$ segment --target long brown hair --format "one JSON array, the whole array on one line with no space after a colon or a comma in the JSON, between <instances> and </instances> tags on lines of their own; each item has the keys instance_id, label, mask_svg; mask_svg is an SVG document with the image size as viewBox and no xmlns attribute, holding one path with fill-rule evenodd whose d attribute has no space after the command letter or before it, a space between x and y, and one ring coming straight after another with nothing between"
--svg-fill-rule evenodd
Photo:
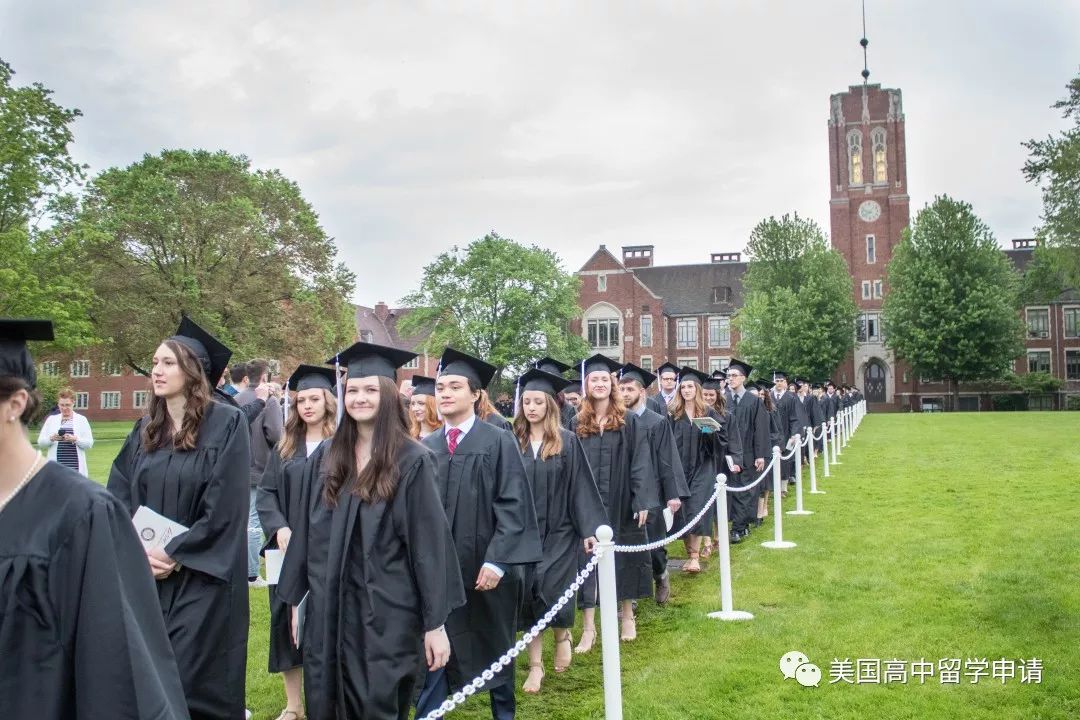
<instances>
[{"instance_id":1,"label":"long brown hair","mask_svg":"<svg viewBox=\"0 0 1080 720\"><path fill-rule=\"evenodd\" d=\"M346 414L337 428L327 453L326 474L323 497L328 506L335 507L342 492L348 490L365 503L388 502L394 497L399 479L397 462L402 446L413 441L409 436L406 416L394 381L381 375L378 379L379 389L379 407L375 417L371 446L371 458L361 471L357 471L356 450L359 434L357 423Z\"/></svg>"},{"instance_id":2,"label":"long brown hair","mask_svg":"<svg viewBox=\"0 0 1080 720\"><path fill-rule=\"evenodd\" d=\"M285 425L283 436L278 445L278 451L281 458L287 460L292 458L298 448L306 444L307 426L294 406ZM322 389L325 412L321 426L322 438L325 439L333 436L335 432L337 403L334 394L324 388Z\"/></svg>"},{"instance_id":3,"label":"long brown hair","mask_svg":"<svg viewBox=\"0 0 1080 720\"><path fill-rule=\"evenodd\" d=\"M417 440L421 439L421 431L427 427L431 433L443 425L442 421L438 415L436 402L434 397L429 395L415 396L416 397L423 397L425 401L425 412L423 421L417 421L410 408L408 415L410 426L410 436Z\"/></svg>"},{"instance_id":4,"label":"long brown hair","mask_svg":"<svg viewBox=\"0 0 1080 720\"><path fill-rule=\"evenodd\" d=\"M552 395L544 394L546 405L546 414L543 420L543 435L539 455L544 460L561 453L563 448L561 432L560 415L560 409ZM525 416L523 404L519 403L518 410L513 422L513 429L522 451L530 447L530 423Z\"/></svg>"},{"instance_id":5,"label":"long brown hair","mask_svg":"<svg viewBox=\"0 0 1080 720\"><path fill-rule=\"evenodd\" d=\"M769 412L773 412L774 408L774 403L771 391L764 390L759 393L765 408Z\"/></svg>"},{"instance_id":6,"label":"long brown hair","mask_svg":"<svg viewBox=\"0 0 1080 720\"><path fill-rule=\"evenodd\" d=\"M165 448L170 441L174 450L189 451L195 449L202 421L211 401L211 390L200 362L188 348L175 340L166 340L163 344L171 350L176 357L178 367L184 375L183 393L185 400L184 415L179 433L173 434L172 421L168 413L166 399L152 393L148 413L149 421L144 424L141 435L142 448L146 453Z\"/></svg>"},{"instance_id":7,"label":"long brown hair","mask_svg":"<svg viewBox=\"0 0 1080 720\"><path fill-rule=\"evenodd\" d=\"M721 390L716 390L716 401L713 406L713 409L717 411L722 417L727 413L727 402L725 393Z\"/></svg>"},{"instance_id":8,"label":"long brown hair","mask_svg":"<svg viewBox=\"0 0 1080 720\"><path fill-rule=\"evenodd\" d=\"M478 418L485 421L493 414L499 414L497 410L492 403L486 390L481 388L480 391L480 396L475 405L475 412ZM471 390L471 382L470 387Z\"/></svg>"},{"instance_id":9,"label":"long brown hair","mask_svg":"<svg viewBox=\"0 0 1080 720\"><path fill-rule=\"evenodd\" d=\"M583 394L577 414L577 436L583 438L598 434L604 431L620 430L625 423L625 408L620 394L617 390L617 384L613 377L606 425L602 429L593 404L593 399L587 389Z\"/></svg>"},{"instance_id":10,"label":"long brown hair","mask_svg":"<svg viewBox=\"0 0 1080 720\"><path fill-rule=\"evenodd\" d=\"M688 413L686 413L686 402L682 395L682 382L676 390L676 395L670 407L670 414L673 419L678 420ZM692 402L694 417L701 417L705 415L707 407L703 399L701 386L695 382L693 383L696 390L694 398Z\"/></svg>"}]
</instances>

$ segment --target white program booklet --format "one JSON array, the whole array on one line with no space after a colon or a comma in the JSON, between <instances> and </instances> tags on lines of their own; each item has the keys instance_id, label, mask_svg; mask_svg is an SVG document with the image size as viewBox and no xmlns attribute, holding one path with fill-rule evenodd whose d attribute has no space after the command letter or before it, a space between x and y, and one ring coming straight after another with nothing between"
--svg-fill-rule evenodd
<instances>
[{"instance_id":1,"label":"white program booklet","mask_svg":"<svg viewBox=\"0 0 1080 720\"><path fill-rule=\"evenodd\" d=\"M284 560L285 552L279 549L268 549L264 551L266 575L266 580L269 585L274 585L278 584Z\"/></svg>"},{"instance_id":2,"label":"white program booklet","mask_svg":"<svg viewBox=\"0 0 1080 720\"><path fill-rule=\"evenodd\" d=\"M311 592L307 592L296 607L297 616L296 633L296 648L303 648L303 639L306 622L306 605Z\"/></svg>"},{"instance_id":3,"label":"white program booklet","mask_svg":"<svg viewBox=\"0 0 1080 720\"><path fill-rule=\"evenodd\" d=\"M666 530L670 532L673 526L674 520L674 514L669 507L664 507L662 511L664 520L665 522Z\"/></svg>"},{"instance_id":4,"label":"white program booklet","mask_svg":"<svg viewBox=\"0 0 1080 720\"><path fill-rule=\"evenodd\" d=\"M162 549L177 536L189 530L189 528L166 517L144 506L140 506L136 511L132 519L134 525L145 550L150 550L156 548Z\"/></svg>"}]
</instances>

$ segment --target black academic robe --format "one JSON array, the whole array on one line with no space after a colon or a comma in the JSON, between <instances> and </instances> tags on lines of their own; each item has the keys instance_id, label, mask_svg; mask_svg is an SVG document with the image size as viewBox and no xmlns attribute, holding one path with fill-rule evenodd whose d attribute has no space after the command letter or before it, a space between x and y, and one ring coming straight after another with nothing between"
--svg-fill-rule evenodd
<instances>
[{"instance_id":1,"label":"black academic robe","mask_svg":"<svg viewBox=\"0 0 1080 720\"><path fill-rule=\"evenodd\" d=\"M166 545L165 552L181 565L178 570L156 584L159 602L176 658L192 718L232 720L243 717L245 706L245 674L248 630L247 523L249 508L249 429L242 412L225 404L213 402L206 409L194 451L176 451L170 447L150 452L142 450L140 434L146 416L137 422L112 467L107 488L133 513L143 505L189 528Z\"/></svg>"},{"instance_id":2,"label":"black academic robe","mask_svg":"<svg viewBox=\"0 0 1080 720\"><path fill-rule=\"evenodd\" d=\"M461 577L454 561L452 539L436 487L434 458L419 443L409 440L403 447L397 462L399 481L393 498L388 502L365 503L350 491L340 495L337 506L329 509L321 499L316 501L329 515L329 532L325 560L313 569L326 573L313 584L304 580L313 567L304 568L310 536L292 538L279 591L293 605L311 589L305 608L318 607L320 640L314 645L306 644L312 625L304 625L304 664L313 653L317 654L319 684L308 684L308 717L312 720L333 720L337 718L407 718L418 670L424 657L423 634L445 625L452 610L465 602ZM328 443L313 452L304 472L321 495L322 483L317 480Z\"/></svg>"},{"instance_id":3,"label":"black academic robe","mask_svg":"<svg viewBox=\"0 0 1080 720\"><path fill-rule=\"evenodd\" d=\"M659 512L661 506L646 429L638 425L638 417L627 411L623 427L580 438L606 509L609 525L614 531L614 540L617 544L628 545L644 544L648 540L646 527L639 527L635 516L639 511ZM619 601L652 597L652 574L649 554L644 552L616 554L617 597ZM585 607L596 607L599 598L590 590L581 594L581 604Z\"/></svg>"},{"instance_id":4,"label":"black academic robe","mask_svg":"<svg viewBox=\"0 0 1080 720\"><path fill-rule=\"evenodd\" d=\"M549 610L574 580L577 570L577 559L584 538L594 536L597 528L607 522L606 512L579 439L568 430L560 430L563 451L546 459L535 457L530 443L521 451L527 477L530 482L536 511L537 523L543 549L543 557L529 576L518 628L527 631ZM574 623L575 605L570 601L548 626L556 628L572 628Z\"/></svg>"},{"instance_id":5,"label":"black academic robe","mask_svg":"<svg viewBox=\"0 0 1080 720\"><path fill-rule=\"evenodd\" d=\"M266 407L265 401L259 399L255 399L241 406L234 397L219 389L215 388L212 392L212 399L217 402L240 410L244 415L246 420L250 425Z\"/></svg>"},{"instance_id":6,"label":"black academic robe","mask_svg":"<svg viewBox=\"0 0 1080 720\"><path fill-rule=\"evenodd\" d=\"M189 718L180 677L157 602L153 580L144 551L126 510L105 489L55 462L48 462L10 502L0 516L0 716L38 720L105 718L121 720L182 720Z\"/></svg>"},{"instance_id":7,"label":"black academic robe","mask_svg":"<svg viewBox=\"0 0 1080 720\"><path fill-rule=\"evenodd\" d=\"M728 483L741 488L754 482L760 474L754 467L755 460L761 458L767 466L771 459L772 449L770 442L770 419L762 400L746 391L738 403L732 402L732 419L728 436L729 450L733 463L740 466L741 472L733 474ZM743 530L756 516L756 506L754 499L765 489L771 486L771 481L767 478L752 492L728 493L729 515L734 529Z\"/></svg>"},{"instance_id":8,"label":"black academic robe","mask_svg":"<svg viewBox=\"0 0 1080 720\"><path fill-rule=\"evenodd\" d=\"M836 394L831 394L826 393L821 397L823 398L826 417L830 420L835 417L839 409L839 400Z\"/></svg>"},{"instance_id":9,"label":"black academic robe","mask_svg":"<svg viewBox=\"0 0 1080 720\"><path fill-rule=\"evenodd\" d=\"M654 475L658 484L657 493L662 508L668 500L676 499L685 500L690 494L685 472L667 414L662 416L647 408L638 416L638 423L645 431L651 452Z\"/></svg>"},{"instance_id":10,"label":"black academic robe","mask_svg":"<svg viewBox=\"0 0 1080 720\"><path fill-rule=\"evenodd\" d=\"M441 430L424 439L423 444L436 455L437 483L452 533L467 602L452 612L446 623L453 653L446 669L451 690L456 690L479 674L514 644L524 567L541 561L543 556L532 495L516 440L512 433L500 431L488 423L474 421L472 428L461 438L453 456L449 454L445 431ZM505 571L496 589L483 592L474 590L483 563L493 563ZM484 687L491 690L513 681L514 668L512 663Z\"/></svg>"},{"instance_id":11,"label":"black academic robe","mask_svg":"<svg viewBox=\"0 0 1080 720\"><path fill-rule=\"evenodd\" d=\"M493 413L484 418L484 422L492 426L510 433L512 434L513 432L512 424L504 417L497 413Z\"/></svg>"},{"instance_id":12,"label":"black academic robe","mask_svg":"<svg viewBox=\"0 0 1080 720\"><path fill-rule=\"evenodd\" d=\"M810 408L808 396L804 396L796 395L794 407L796 414L796 420L794 428L795 432L799 433L804 443L811 426L809 412ZM803 456L807 454L804 451Z\"/></svg>"},{"instance_id":13,"label":"black academic robe","mask_svg":"<svg viewBox=\"0 0 1080 720\"><path fill-rule=\"evenodd\" d=\"M301 442L292 457L284 461L278 452L272 452L256 493L256 508L267 541L262 550L279 549L276 534L282 528L293 530L301 523L300 518L306 511L303 501L303 487L307 457L306 444ZM303 661L302 652L292 643L291 628L291 607L278 597L275 588L269 589L270 617L269 651L268 672L278 673L301 666Z\"/></svg>"},{"instance_id":14,"label":"black academic robe","mask_svg":"<svg viewBox=\"0 0 1080 720\"><path fill-rule=\"evenodd\" d=\"M646 397L646 408L666 418L668 414L668 409L667 404L660 393Z\"/></svg>"},{"instance_id":15,"label":"black academic robe","mask_svg":"<svg viewBox=\"0 0 1080 720\"><path fill-rule=\"evenodd\" d=\"M677 419L670 417L669 422L689 488L689 496L681 508L677 527L683 527L705 507L714 492L717 474L724 471L724 456L727 452L727 431L723 417L713 410L708 408L706 415L721 424L721 428L713 432L703 432L702 428L697 428L685 414ZM695 535L711 535L713 524L713 512L708 512L689 532Z\"/></svg>"},{"instance_id":16,"label":"black academic robe","mask_svg":"<svg viewBox=\"0 0 1080 720\"><path fill-rule=\"evenodd\" d=\"M571 404L564 402L560 409L560 426L568 430L571 428L573 419L576 415L577 411Z\"/></svg>"}]
</instances>

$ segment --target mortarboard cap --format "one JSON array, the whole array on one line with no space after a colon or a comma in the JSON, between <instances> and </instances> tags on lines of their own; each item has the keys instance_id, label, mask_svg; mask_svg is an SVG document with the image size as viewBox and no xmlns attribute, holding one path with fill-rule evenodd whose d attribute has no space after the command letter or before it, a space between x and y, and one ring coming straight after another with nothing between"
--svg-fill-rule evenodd
<instances>
[{"instance_id":1,"label":"mortarboard cap","mask_svg":"<svg viewBox=\"0 0 1080 720\"><path fill-rule=\"evenodd\" d=\"M643 388L647 388L656 380L656 376L650 372L638 366L631 363L626 363L620 368L619 375L620 380L635 380L641 383Z\"/></svg>"},{"instance_id":2,"label":"mortarboard cap","mask_svg":"<svg viewBox=\"0 0 1080 720\"><path fill-rule=\"evenodd\" d=\"M722 382L721 378L715 377L710 377L702 383L702 389L717 390L717 391L721 388Z\"/></svg>"},{"instance_id":3,"label":"mortarboard cap","mask_svg":"<svg viewBox=\"0 0 1080 720\"><path fill-rule=\"evenodd\" d=\"M680 370L678 366L670 362L665 362L656 369L656 373L657 377L662 376L665 372L670 371L678 375Z\"/></svg>"},{"instance_id":4,"label":"mortarboard cap","mask_svg":"<svg viewBox=\"0 0 1080 720\"><path fill-rule=\"evenodd\" d=\"M620 363L602 354L596 354L584 360L581 362L582 372L583 381L587 375L593 372L604 372L617 373L621 366Z\"/></svg>"},{"instance_id":5,"label":"mortarboard cap","mask_svg":"<svg viewBox=\"0 0 1080 720\"><path fill-rule=\"evenodd\" d=\"M335 384L335 377L336 373L334 369L311 365L301 364L288 379L287 386L289 390L298 392L318 388L333 391Z\"/></svg>"},{"instance_id":6,"label":"mortarboard cap","mask_svg":"<svg viewBox=\"0 0 1080 720\"><path fill-rule=\"evenodd\" d=\"M534 362L533 367L548 373L556 375L561 375L573 367L550 357L544 357Z\"/></svg>"},{"instance_id":7,"label":"mortarboard cap","mask_svg":"<svg viewBox=\"0 0 1080 720\"><path fill-rule=\"evenodd\" d=\"M709 377L707 374L689 366L684 366L679 370L680 382L690 380L694 381L701 386Z\"/></svg>"},{"instance_id":8,"label":"mortarboard cap","mask_svg":"<svg viewBox=\"0 0 1080 720\"><path fill-rule=\"evenodd\" d=\"M352 379L375 376L385 377L396 382L396 370L418 356L416 353L391 347L362 342L357 342L328 360L327 364L339 363L347 367L347 377Z\"/></svg>"},{"instance_id":9,"label":"mortarboard cap","mask_svg":"<svg viewBox=\"0 0 1080 720\"><path fill-rule=\"evenodd\" d=\"M232 355L232 350L227 347L216 338L197 324L185 314L175 334L167 339L179 343L189 349L200 362L211 386L215 385L227 366Z\"/></svg>"},{"instance_id":10,"label":"mortarboard cap","mask_svg":"<svg viewBox=\"0 0 1080 720\"><path fill-rule=\"evenodd\" d=\"M727 369L728 371L735 370L747 377L752 373L752 366L738 359L732 359L729 364Z\"/></svg>"},{"instance_id":11,"label":"mortarboard cap","mask_svg":"<svg viewBox=\"0 0 1080 720\"><path fill-rule=\"evenodd\" d=\"M787 380L787 372L780 370L775 370L775 368L772 372L772 378L773 382L775 382L782 379Z\"/></svg>"},{"instance_id":12,"label":"mortarboard cap","mask_svg":"<svg viewBox=\"0 0 1080 720\"><path fill-rule=\"evenodd\" d=\"M567 387L574 384L574 381L567 380L556 374L552 374L539 369L534 368L521 375L516 381L519 389L519 393L531 390L544 392L553 397Z\"/></svg>"},{"instance_id":13,"label":"mortarboard cap","mask_svg":"<svg viewBox=\"0 0 1080 720\"><path fill-rule=\"evenodd\" d=\"M441 358L438 371L436 377L451 375L461 376L470 380L479 389L486 388L493 378L497 371L496 367L480 359L450 348L446 348Z\"/></svg>"},{"instance_id":14,"label":"mortarboard cap","mask_svg":"<svg viewBox=\"0 0 1080 720\"><path fill-rule=\"evenodd\" d=\"M413 395L435 396L435 379L424 376L412 376L411 381L413 389Z\"/></svg>"},{"instance_id":15,"label":"mortarboard cap","mask_svg":"<svg viewBox=\"0 0 1080 720\"><path fill-rule=\"evenodd\" d=\"M16 319L2 318L0 322L0 376L22 378L32 389L36 387L36 370L33 359L26 345L26 341L51 341L55 338L52 321L41 319Z\"/></svg>"}]
</instances>

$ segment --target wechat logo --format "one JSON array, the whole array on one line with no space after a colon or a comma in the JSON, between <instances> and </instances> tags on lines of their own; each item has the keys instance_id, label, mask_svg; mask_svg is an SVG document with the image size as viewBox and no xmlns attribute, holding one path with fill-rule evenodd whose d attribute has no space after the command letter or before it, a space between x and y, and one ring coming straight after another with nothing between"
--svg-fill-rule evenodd
<instances>
[{"instance_id":1,"label":"wechat logo","mask_svg":"<svg viewBox=\"0 0 1080 720\"><path fill-rule=\"evenodd\" d=\"M804 687L818 687L823 674L819 667L809 662L806 655L798 651L790 651L781 657L779 666L785 680L794 679Z\"/></svg>"}]
</instances>

